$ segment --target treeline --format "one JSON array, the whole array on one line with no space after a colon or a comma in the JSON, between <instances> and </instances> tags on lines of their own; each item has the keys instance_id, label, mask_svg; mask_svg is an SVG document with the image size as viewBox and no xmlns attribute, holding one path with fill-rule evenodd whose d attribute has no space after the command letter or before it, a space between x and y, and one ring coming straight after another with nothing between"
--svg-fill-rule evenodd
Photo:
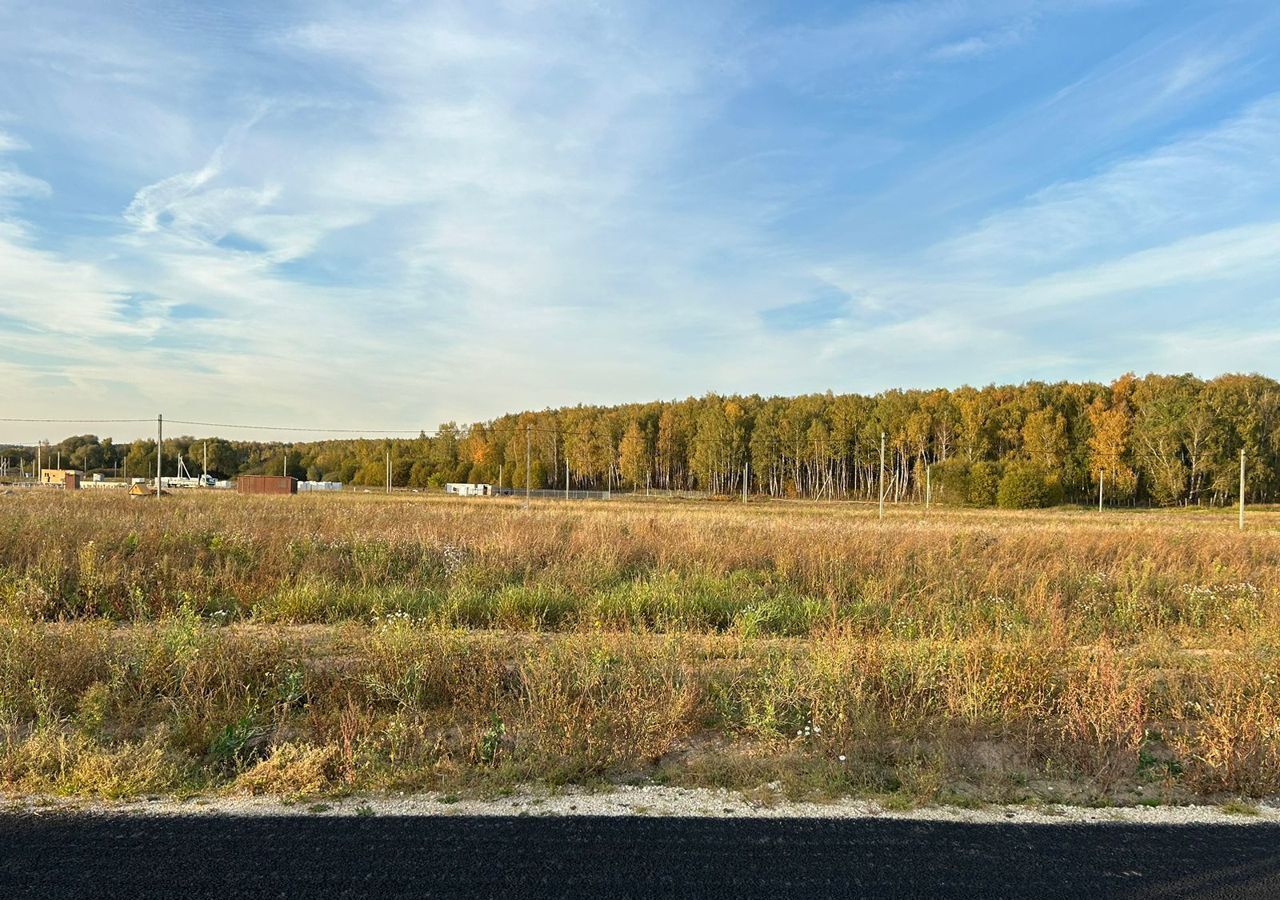
<instances>
[{"instance_id":1,"label":"treeline","mask_svg":"<svg viewBox=\"0 0 1280 900\"><path fill-rule=\"evenodd\" d=\"M1229 375L1206 381L1189 375L1126 375L1111 383L1044 383L919 391L892 390L873 396L828 393L795 397L717 396L607 407L579 407L512 414L466 428L447 423L435 433L402 440L332 440L293 444L185 437L165 441L166 474L175 474L179 452L198 473L207 448L209 472L224 477L264 472L379 487L385 480L387 450L391 452L393 485L424 488L461 480L524 487L527 477L535 488L692 490L732 494L743 490L773 496L874 499L880 494L881 434L884 438L884 491L890 501L920 501L928 485L936 501L977 505L1036 506L1064 502L1095 502L1100 478L1109 503L1170 505L1231 502L1237 490L1240 450L1248 460L1247 493L1252 502L1273 502L1280 494L1280 383L1260 375ZM142 439L123 446L82 434L44 451L63 455L64 466L134 475L153 474L156 442ZM5 453L30 461L33 450Z\"/></svg>"}]
</instances>

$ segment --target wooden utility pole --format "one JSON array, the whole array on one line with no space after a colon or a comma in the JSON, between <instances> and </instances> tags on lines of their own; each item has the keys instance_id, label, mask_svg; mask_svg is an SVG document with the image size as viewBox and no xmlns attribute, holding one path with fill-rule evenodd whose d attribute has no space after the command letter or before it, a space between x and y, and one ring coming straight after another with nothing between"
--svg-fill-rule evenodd
<instances>
[{"instance_id":1,"label":"wooden utility pole","mask_svg":"<svg viewBox=\"0 0 1280 900\"><path fill-rule=\"evenodd\" d=\"M1239 498L1239 529L1244 531L1245 525L1245 482L1246 478L1245 459L1245 451L1242 447L1240 454Z\"/></svg>"},{"instance_id":2,"label":"wooden utility pole","mask_svg":"<svg viewBox=\"0 0 1280 900\"><path fill-rule=\"evenodd\" d=\"M525 506L528 507L530 503L531 493L531 426L526 423L526 489Z\"/></svg>"},{"instance_id":3,"label":"wooden utility pole","mask_svg":"<svg viewBox=\"0 0 1280 900\"><path fill-rule=\"evenodd\" d=\"M570 466L568 458L566 453L565 466L566 475L565 492L565 498L567 501L570 497Z\"/></svg>"},{"instance_id":4,"label":"wooden utility pole","mask_svg":"<svg viewBox=\"0 0 1280 900\"><path fill-rule=\"evenodd\" d=\"M157 419L157 461L156 494L157 498L161 497L162 481L163 436L163 418L162 414L158 414Z\"/></svg>"},{"instance_id":5,"label":"wooden utility pole","mask_svg":"<svg viewBox=\"0 0 1280 900\"><path fill-rule=\"evenodd\" d=\"M386 452L386 493L390 495L392 486L391 463L391 451L389 447Z\"/></svg>"},{"instance_id":6,"label":"wooden utility pole","mask_svg":"<svg viewBox=\"0 0 1280 900\"><path fill-rule=\"evenodd\" d=\"M879 518L883 520L884 514L885 484L885 446L886 436L882 430L880 448L879 485Z\"/></svg>"}]
</instances>

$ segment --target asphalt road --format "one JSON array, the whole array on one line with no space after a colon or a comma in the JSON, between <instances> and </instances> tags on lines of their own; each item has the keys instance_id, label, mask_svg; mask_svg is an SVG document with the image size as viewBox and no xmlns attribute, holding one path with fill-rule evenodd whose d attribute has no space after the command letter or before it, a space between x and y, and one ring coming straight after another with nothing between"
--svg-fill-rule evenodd
<instances>
[{"instance_id":1,"label":"asphalt road","mask_svg":"<svg viewBox=\"0 0 1280 900\"><path fill-rule=\"evenodd\" d=\"M727 898L1104 897L1280 897L1280 826L990 825L892 820L743 820L632 818L366 817L163 817L43 815L0 816L0 898L315 898L614 898L687 897Z\"/></svg>"}]
</instances>

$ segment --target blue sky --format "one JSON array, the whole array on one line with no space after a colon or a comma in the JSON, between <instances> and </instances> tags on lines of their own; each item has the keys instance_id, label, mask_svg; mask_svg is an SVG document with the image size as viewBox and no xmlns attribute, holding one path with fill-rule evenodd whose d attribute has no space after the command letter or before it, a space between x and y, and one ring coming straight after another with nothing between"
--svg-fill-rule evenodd
<instances>
[{"instance_id":1,"label":"blue sky","mask_svg":"<svg viewBox=\"0 0 1280 900\"><path fill-rule=\"evenodd\" d=\"M733 392L787 393L1111 377L1125 371L1275 371L1280 331L1280 7L1270 2L1135 0L908 0L896 3L189 3L0 3L0 370L8 416L143 416L355 427L429 427L523 408ZM61 437L5 425L0 440Z\"/></svg>"}]
</instances>

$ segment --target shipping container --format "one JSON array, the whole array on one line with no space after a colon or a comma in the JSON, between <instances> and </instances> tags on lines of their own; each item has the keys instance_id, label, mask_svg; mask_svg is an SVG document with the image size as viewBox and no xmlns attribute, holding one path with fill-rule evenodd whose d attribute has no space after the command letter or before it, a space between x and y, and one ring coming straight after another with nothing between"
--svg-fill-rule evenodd
<instances>
[{"instance_id":1,"label":"shipping container","mask_svg":"<svg viewBox=\"0 0 1280 900\"><path fill-rule=\"evenodd\" d=\"M297 479L289 476L252 475L238 477L235 482L237 492L244 494L255 494L288 495L297 493Z\"/></svg>"}]
</instances>

